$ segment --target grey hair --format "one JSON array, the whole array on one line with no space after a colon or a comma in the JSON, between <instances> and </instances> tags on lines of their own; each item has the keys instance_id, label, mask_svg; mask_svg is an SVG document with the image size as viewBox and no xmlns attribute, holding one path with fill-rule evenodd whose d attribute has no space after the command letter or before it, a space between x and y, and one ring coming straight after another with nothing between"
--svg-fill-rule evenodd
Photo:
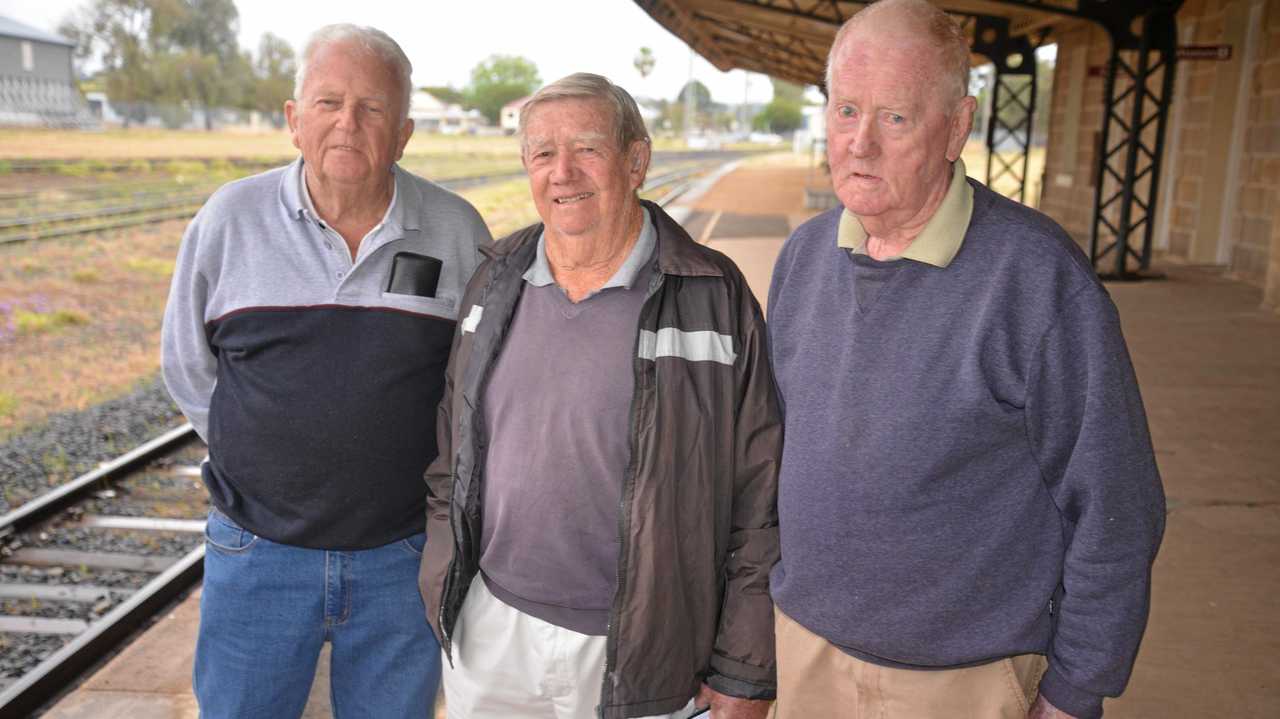
<instances>
[{"instance_id":1,"label":"grey hair","mask_svg":"<svg viewBox=\"0 0 1280 719\"><path fill-rule=\"evenodd\" d=\"M955 102L968 95L970 62L969 44L962 30L948 14L926 0L880 0L865 7L844 23L837 32L828 55L825 78L826 88L831 92L834 66L838 61L852 32L865 23L898 10L905 18L899 21L902 25L915 30L922 30L937 50L939 64L942 70L941 85Z\"/></svg>"},{"instance_id":2,"label":"grey hair","mask_svg":"<svg viewBox=\"0 0 1280 719\"><path fill-rule=\"evenodd\" d=\"M376 28L345 23L322 26L309 36L296 72L293 99L300 100L311 61L319 49L330 44L350 42L375 55L393 70L400 86L401 120L407 120L409 111L412 91L412 64L399 45L387 34Z\"/></svg>"},{"instance_id":3,"label":"grey hair","mask_svg":"<svg viewBox=\"0 0 1280 719\"><path fill-rule=\"evenodd\" d=\"M581 72L569 75L543 87L533 94L520 110L518 132L523 153L528 120L532 109L539 105L559 100L572 99L594 99L606 103L613 112L614 136L620 149L625 153L636 140L651 144L650 137L636 102L626 90L600 75Z\"/></svg>"}]
</instances>

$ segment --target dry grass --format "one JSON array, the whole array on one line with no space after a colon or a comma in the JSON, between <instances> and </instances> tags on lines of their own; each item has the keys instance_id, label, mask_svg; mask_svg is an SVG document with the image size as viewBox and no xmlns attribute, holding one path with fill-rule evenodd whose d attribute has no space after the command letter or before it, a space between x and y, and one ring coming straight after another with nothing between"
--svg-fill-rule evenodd
<instances>
[{"instance_id":1,"label":"dry grass","mask_svg":"<svg viewBox=\"0 0 1280 719\"><path fill-rule=\"evenodd\" d=\"M254 131L227 130L211 132L149 129L145 128L96 132L26 129L0 129L0 158L15 159L267 158L293 158L297 153L288 133L282 130ZM406 149L406 155L504 156L518 160L518 146L512 137L446 136L416 132Z\"/></svg>"},{"instance_id":2,"label":"dry grass","mask_svg":"<svg viewBox=\"0 0 1280 719\"><path fill-rule=\"evenodd\" d=\"M160 322L170 274L158 269L171 266L184 223L175 221L110 233L0 247L0 382L5 388L7 411L0 411L0 436L41 420L56 411L83 408L125 392L157 370Z\"/></svg>"}]
</instances>

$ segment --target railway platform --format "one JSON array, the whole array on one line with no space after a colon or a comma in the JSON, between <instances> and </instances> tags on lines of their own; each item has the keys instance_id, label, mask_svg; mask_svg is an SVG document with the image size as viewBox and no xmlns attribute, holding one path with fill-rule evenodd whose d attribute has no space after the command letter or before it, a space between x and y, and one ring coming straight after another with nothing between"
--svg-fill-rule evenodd
<instances>
[{"instance_id":1,"label":"railway platform","mask_svg":"<svg viewBox=\"0 0 1280 719\"><path fill-rule=\"evenodd\" d=\"M1107 286L1118 305L1144 397L1169 504L1167 531L1154 573L1153 611L1130 686L1124 697L1106 704L1108 718L1280 717L1280 618L1274 610L1280 579L1280 314L1260 309L1262 290L1222 276L1221 270L1165 263L1167 280ZM714 184L686 196L677 207L692 235L731 256L743 269L763 305L774 255L791 229L814 213L801 207L808 171L803 167L753 160L717 178ZM197 716L189 681L198 611L198 591L46 714L57 719L175 719ZM321 670L306 717L328 717L324 674Z\"/></svg>"}]
</instances>

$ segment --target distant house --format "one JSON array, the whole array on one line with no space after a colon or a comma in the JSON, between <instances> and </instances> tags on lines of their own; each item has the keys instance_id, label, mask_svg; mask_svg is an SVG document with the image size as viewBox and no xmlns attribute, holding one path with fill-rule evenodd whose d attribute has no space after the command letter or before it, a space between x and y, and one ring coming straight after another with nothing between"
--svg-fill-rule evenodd
<instances>
[{"instance_id":1,"label":"distant house","mask_svg":"<svg viewBox=\"0 0 1280 719\"><path fill-rule=\"evenodd\" d=\"M0 125L71 127L92 126L96 123L74 80L72 61L73 43L67 39L0 15Z\"/></svg>"},{"instance_id":2,"label":"distant house","mask_svg":"<svg viewBox=\"0 0 1280 719\"><path fill-rule=\"evenodd\" d=\"M518 130L519 124L520 113L525 103L527 103L531 96L526 96L507 103L501 108L500 115L500 127L509 134L513 134Z\"/></svg>"},{"instance_id":3,"label":"distant house","mask_svg":"<svg viewBox=\"0 0 1280 719\"><path fill-rule=\"evenodd\" d=\"M460 104L446 103L428 92L420 90L412 94L409 117L415 122L415 130L421 132L448 134L459 134L472 132L476 127L484 124L483 114L475 110L465 110Z\"/></svg>"}]
</instances>

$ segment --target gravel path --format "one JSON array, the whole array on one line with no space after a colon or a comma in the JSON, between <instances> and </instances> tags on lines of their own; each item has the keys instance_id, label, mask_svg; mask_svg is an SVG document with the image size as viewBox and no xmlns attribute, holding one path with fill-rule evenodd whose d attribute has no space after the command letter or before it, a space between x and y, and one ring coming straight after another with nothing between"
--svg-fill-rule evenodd
<instances>
[{"instance_id":1,"label":"gravel path","mask_svg":"<svg viewBox=\"0 0 1280 719\"><path fill-rule=\"evenodd\" d=\"M0 513L8 512L35 496L129 450L184 421L158 377L130 393L86 410L56 414L43 425L29 430L0 444Z\"/></svg>"}]
</instances>

